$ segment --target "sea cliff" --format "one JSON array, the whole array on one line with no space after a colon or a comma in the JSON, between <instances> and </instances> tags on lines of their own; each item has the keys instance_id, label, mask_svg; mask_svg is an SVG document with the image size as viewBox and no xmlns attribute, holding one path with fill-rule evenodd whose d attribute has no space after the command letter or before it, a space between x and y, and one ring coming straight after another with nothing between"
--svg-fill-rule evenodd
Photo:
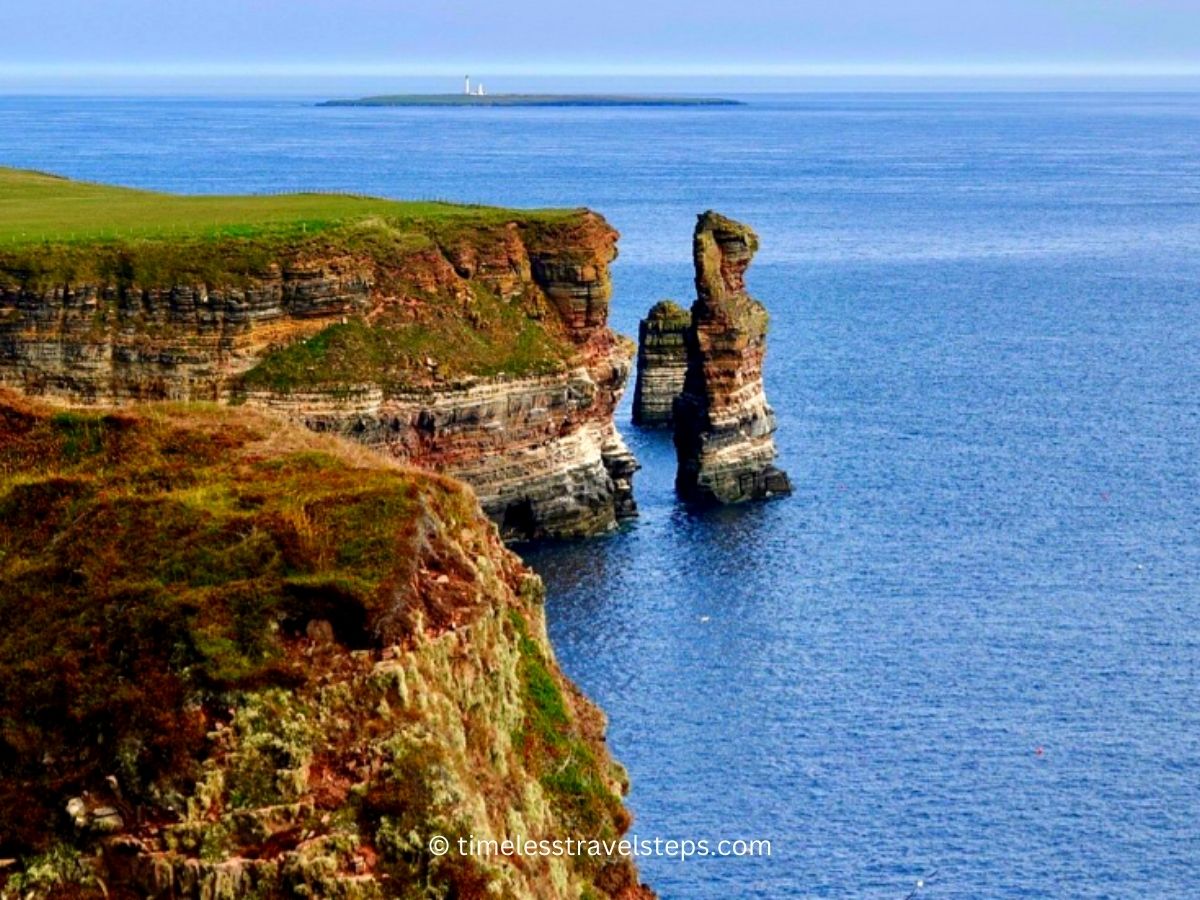
<instances>
[{"instance_id":1,"label":"sea cliff","mask_svg":"<svg viewBox=\"0 0 1200 900\"><path fill-rule=\"evenodd\" d=\"M0 704L0 897L331 898L435 897L636 898L651 896L621 856L515 857L430 853L430 839L613 839L630 824L620 798L626 779L605 748L603 716L559 672L545 635L540 581L502 543L469 491L452 479L410 468L344 439L313 433L251 409L205 404L155 404L117 410L65 411L0 390Z\"/></svg>"},{"instance_id":2,"label":"sea cliff","mask_svg":"<svg viewBox=\"0 0 1200 900\"><path fill-rule=\"evenodd\" d=\"M630 482L637 465L613 425L612 414L628 379L633 346L608 328L609 273L618 234L599 216L586 210L531 212L336 197L192 198L93 186L12 170L0 170L0 195L40 198L41 206L27 205L41 240L0 235L0 384L79 403L118 404L150 400L202 400L270 408L314 429L347 435L409 463L458 476L472 486L506 538L592 534L635 513ZM41 209L71 209L83 199L94 219L40 222Z\"/></svg>"}]
</instances>

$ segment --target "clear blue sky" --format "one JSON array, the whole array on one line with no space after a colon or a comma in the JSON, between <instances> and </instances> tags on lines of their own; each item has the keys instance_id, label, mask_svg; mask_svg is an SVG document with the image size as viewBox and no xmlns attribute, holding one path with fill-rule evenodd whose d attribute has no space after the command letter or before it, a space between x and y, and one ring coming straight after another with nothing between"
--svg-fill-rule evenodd
<instances>
[{"instance_id":1,"label":"clear blue sky","mask_svg":"<svg viewBox=\"0 0 1200 900\"><path fill-rule=\"evenodd\" d=\"M534 77L637 76L646 79L695 76L803 79L851 77L974 76L979 77L1200 75L1200 0L718 0L506 0L502 3L377 0L4 0L0 5L0 83L142 77L201 79L215 77L264 79L350 77L421 81L470 71L480 77L518 82Z\"/></svg>"}]
</instances>

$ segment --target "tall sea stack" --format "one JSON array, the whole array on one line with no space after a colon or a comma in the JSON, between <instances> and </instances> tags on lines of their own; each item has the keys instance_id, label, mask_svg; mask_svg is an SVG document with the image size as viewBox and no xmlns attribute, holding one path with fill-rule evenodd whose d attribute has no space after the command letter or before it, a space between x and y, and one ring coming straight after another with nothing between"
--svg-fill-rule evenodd
<instances>
[{"instance_id":1,"label":"tall sea stack","mask_svg":"<svg viewBox=\"0 0 1200 900\"><path fill-rule=\"evenodd\" d=\"M678 461L676 490L684 500L712 503L732 503L791 492L787 474L773 465L775 417L765 398L762 373L768 318L765 308L745 291L744 273L758 248L758 236L748 227L709 210L698 217L693 244L697 298L691 309L691 324L686 334L687 367L683 390L674 403L675 439Z\"/></svg>"},{"instance_id":2,"label":"tall sea stack","mask_svg":"<svg viewBox=\"0 0 1200 900\"><path fill-rule=\"evenodd\" d=\"M643 427L668 427L673 423L672 410L674 400L682 390L687 367L686 332L690 324L690 313L670 299L656 303L639 325L639 342L637 364L637 377L633 402L632 419L634 424Z\"/></svg>"}]
</instances>

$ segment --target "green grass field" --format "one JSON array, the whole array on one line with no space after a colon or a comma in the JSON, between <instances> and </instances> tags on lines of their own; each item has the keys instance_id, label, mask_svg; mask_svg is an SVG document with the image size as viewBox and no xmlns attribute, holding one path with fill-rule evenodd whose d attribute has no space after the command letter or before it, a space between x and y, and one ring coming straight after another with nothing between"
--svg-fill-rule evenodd
<instances>
[{"instance_id":1,"label":"green grass field","mask_svg":"<svg viewBox=\"0 0 1200 900\"><path fill-rule=\"evenodd\" d=\"M66 243L157 238L253 237L259 235L289 236L320 231L343 224L374 218L382 219L395 228L425 232L458 224L476 226L502 223L514 218L550 220L570 217L572 210L517 211L492 207L432 202L395 201L362 196L314 193L233 196L168 194L76 181L38 172L0 167L0 249L34 243Z\"/></svg>"}]
</instances>

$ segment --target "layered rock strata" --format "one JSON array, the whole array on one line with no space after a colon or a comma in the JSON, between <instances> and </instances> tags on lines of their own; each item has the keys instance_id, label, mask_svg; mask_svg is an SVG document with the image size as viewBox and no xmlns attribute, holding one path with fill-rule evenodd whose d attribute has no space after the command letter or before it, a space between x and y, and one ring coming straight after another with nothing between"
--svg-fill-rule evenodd
<instances>
[{"instance_id":1,"label":"layered rock strata","mask_svg":"<svg viewBox=\"0 0 1200 900\"><path fill-rule=\"evenodd\" d=\"M670 300L664 300L654 305L639 325L637 368L632 414L632 423L644 427L670 427L673 422L672 406L682 390L687 367L687 355L685 334L690 324L690 316L687 310Z\"/></svg>"},{"instance_id":2,"label":"layered rock strata","mask_svg":"<svg viewBox=\"0 0 1200 900\"><path fill-rule=\"evenodd\" d=\"M758 248L758 237L749 227L708 210L698 218L693 244L697 298L691 309L691 323L686 333L687 367L683 389L674 406L674 436L678 460L676 489L685 500L710 503L732 503L791 492L787 474L775 466L775 415L766 400L762 376L768 321L766 309L745 291L745 271Z\"/></svg>"},{"instance_id":3,"label":"layered rock strata","mask_svg":"<svg viewBox=\"0 0 1200 900\"><path fill-rule=\"evenodd\" d=\"M18 898L175 898L179 900L321 898L508 897L518 900L649 897L629 859L605 850L568 856L463 852L458 841L603 840L613 843L631 824L621 799L627 780L605 747L603 715L560 673L545 634L541 582L499 540L468 489L454 480L405 467L342 439L312 433L251 409L185 406L64 412L0 390L0 612L7 624L0 647L0 896Z\"/></svg>"},{"instance_id":4,"label":"layered rock strata","mask_svg":"<svg viewBox=\"0 0 1200 900\"><path fill-rule=\"evenodd\" d=\"M628 378L633 346L608 329L609 264L615 256L616 232L596 214L584 211L544 218L414 229L367 221L318 236L260 247L150 243L133 248L102 245L20 255L0 253L0 384L89 404L165 399L248 403L282 411L313 428L346 434L410 463L458 476L470 484L507 538L591 534L636 513L630 481L637 465L614 427L613 412Z\"/></svg>"}]
</instances>

